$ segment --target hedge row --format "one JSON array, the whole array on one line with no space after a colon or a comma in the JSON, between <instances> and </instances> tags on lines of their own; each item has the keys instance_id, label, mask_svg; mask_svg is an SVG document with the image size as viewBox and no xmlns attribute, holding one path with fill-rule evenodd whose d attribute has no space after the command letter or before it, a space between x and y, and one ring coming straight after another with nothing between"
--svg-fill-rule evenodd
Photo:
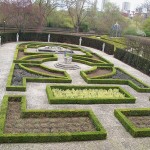
<instances>
[{"instance_id":1,"label":"hedge row","mask_svg":"<svg viewBox=\"0 0 150 150\"><path fill-rule=\"evenodd\" d=\"M54 104L112 104L129 103L135 103L135 98L122 88L117 86L74 86L76 85L68 86L63 86L59 85L49 86L49 84L46 88L47 95L49 102L49 103ZM79 90L88 89L103 89L107 90L112 89L118 89L120 93L124 94L125 96L125 98L108 98L110 97L106 98L60 98L62 97L58 98L55 98L52 91L53 88L61 89L62 90L73 89L77 90L81 89Z\"/></svg>"},{"instance_id":2,"label":"hedge row","mask_svg":"<svg viewBox=\"0 0 150 150\"><path fill-rule=\"evenodd\" d=\"M17 59L16 60L17 57L16 56L18 56L18 52L17 51L17 55L15 54L16 59L15 57L13 61L15 63L33 63L40 64L44 62L51 61L57 61L57 59L58 59L56 55L52 54L40 54L34 53L36 54L31 53L31 56L28 52L27 56L25 52L26 57L25 55L23 58ZM31 60L34 59L38 59L36 58L40 58L40 60Z\"/></svg>"},{"instance_id":3,"label":"hedge row","mask_svg":"<svg viewBox=\"0 0 150 150\"><path fill-rule=\"evenodd\" d=\"M116 109L114 112L114 114L116 117L121 123L130 134L134 137L150 137L150 128L139 128L134 125L126 116L150 116L150 108L144 108L140 109L136 108L134 109Z\"/></svg>"},{"instance_id":4,"label":"hedge row","mask_svg":"<svg viewBox=\"0 0 150 150\"><path fill-rule=\"evenodd\" d=\"M37 78L27 77L23 77L23 84L20 86L14 86L12 85L12 81L14 70L15 64L12 64L12 67L11 67L7 82L6 86L6 90L9 91L26 91L26 82L31 82L46 83L71 83L71 81L72 81L70 77L66 71L60 71L52 69L47 68L44 66L40 66L43 67L48 70L56 72L60 72L64 73L64 77L51 76L51 78L49 75L43 74L41 74L46 77L42 78ZM33 73L33 74L42 75L40 74L38 73L40 72L33 71L33 70L26 67L23 65L35 65L33 64L19 64L19 66L23 69L28 70L26 71Z\"/></svg>"},{"instance_id":5,"label":"hedge row","mask_svg":"<svg viewBox=\"0 0 150 150\"><path fill-rule=\"evenodd\" d=\"M79 62L92 66L113 66L113 64L99 55L95 53L92 53L91 51L90 55L73 55L73 61ZM93 58L94 54L98 59Z\"/></svg>"},{"instance_id":6,"label":"hedge row","mask_svg":"<svg viewBox=\"0 0 150 150\"><path fill-rule=\"evenodd\" d=\"M123 84L128 85L138 92L149 93L150 91L150 87L144 83L133 76L124 71L123 69L115 67L115 69L117 69L131 77L134 80L138 82L144 86L143 88L141 87L140 87L134 83L130 80L116 79L112 79L110 75L108 74L109 75L104 75L102 78L104 79L101 79L101 76L94 78L89 78L87 74L88 74L89 71L94 71L98 68L104 68L102 67L93 67L93 68L87 71L80 71L80 74L85 81L86 82L89 84ZM114 75L114 73L111 74Z\"/></svg>"},{"instance_id":7,"label":"hedge row","mask_svg":"<svg viewBox=\"0 0 150 150\"><path fill-rule=\"evenodd\" d=\"M61 34L57 34L51 33L51 42L56 42L65 43L74 44L78 45L79 44L79 40L80 36L71 35ZM35 33L30 32L26 33L20 33L19 37L20 41L40 41L47 42L48 36L48 34L46 33ZM82 37L82 45L85 46L95 48L99 50L102 50L103 41L95 39L93 39L86 37ZM2 38L2 43L11 42L17 41L16 40L16 33L1 33L0 35ZM114 45L107 43L105 43L105 52L108 54L113 55L114 53Z\"/></svg>"},{"instance_id":8,"label":"hedge row","mask_svg":"<svg viewBox=\"0 0 150 150\"><path fill-rule=\"evenodd\" d=\"M115 51L114 57L133 67L148 75L149 77L150 75L150 60L144 58L136 55L127 51L123 50L124 49L120 49L116 48L118 49Z\"/></svg>"},{"instance_id":9,"label":"hedge row","mask_svg":"<svg viewBox=\"0 0 150 150\"><path fill-rule=\"evenodd\" d=\"M39 142L37 143L50 142L56 142L75 141L80 141L95 140L99 140L106 139L107 134L105 130L92 111L88 110L29 110L29 112L26 108L26 100L25 96L12 96L7 95L5 96L4 96L1 108L0 119L0 143L26 143L26 142L30 143L34 143ZM34 114L36 115L45 114L49 116L50 117L63 117L78 116L78 117L82 116L86 116L90 118L92 122L95 127L96 131L80 132L74 132L54 133L26 133L10 134L6 134L4 131L7 113L8 106L8 102L11 100L11 96L13 99L13 101L15 101L14 98L20 99L21 103L21 117L26 118L27 118Z\"/></svg>"},{"instance_id":10,"label":"hedge row","mask_svg":"<svg viewBox=\"0 0 150 150\"><path fill-rule=\"evenodd\" d=\"M89 70L85 71L81 71L81 74L87 78L88 78L88 74L89 74L97 70L98 69L102 69L103 70L104 69L112 71L108 74L106 74L98 76L98 75L94 77L90 77L90 79L101 79L110 78L114 75L116 74L116 70L115 67L107 66L95 66L93 67Z\"/></svg>"}]
</instances>

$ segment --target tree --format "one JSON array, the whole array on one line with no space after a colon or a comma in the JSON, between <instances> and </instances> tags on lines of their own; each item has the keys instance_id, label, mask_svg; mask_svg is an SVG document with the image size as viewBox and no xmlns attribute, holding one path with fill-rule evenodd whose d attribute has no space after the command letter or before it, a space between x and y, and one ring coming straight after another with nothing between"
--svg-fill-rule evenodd
<instances>
[{"instance_id":1,"label":"tree","mask_svg":"<svg viewBox=\"0 0 150 150\"><path fill-rule=\"evenodd\" d=\"M145 20L143 24L143 29L148 37L149 35L150 37L150 18L149 18Z\"/></svg>"},{"instance_id":2,"label":"tree","mask_svg":"<svg viewBox=\"0 0 150 150\"><path fill-rule=\"evenodd\" d=\"M59 5L60 7L61 2L60 4L61 0L36 0L34 4L34 8L35 6L34 11L35 9L38 15L36 15L37 21L37 22L39 25L39 29L44 26L45 23L49 21L47 20L49 16L50 16L54 9L55 10Z\"/></svg>"},{"instance_id":3,"label":"tree","mask_svg":"<svg viewBox=\"0 0 150 150\"><path fill-rule=\"evenodd\" d=\"M72 22L77 33L78 31L79 33L79 29L82 23L85 19L87 16L88 12L88 8L89 8L91 4L90 0L64 0L65 5L68 11L70 18L71 16Z\"/></svg>"},{"instance_id":4,"label":"tree","mask_svg":"<svg viewBox=\"0 0 150 150\"><path fill-rule=\"evenodd\" d=\"M118 6L113 3L109 3L111 2L107 3L106 4L104 8L104 11L99 14L99 29L105 31L105 32L109 32L113 24L114 25L117 21L120 24L122 29L127 26L127 19L126 19L122 16Z\"/></svg>"},{"instance_id":5,"label":"tree","mask_svg":"<svg viewBox=\"0 0 150 150\"><path fill-rule=\"evenodd\" d=\"M32 4L31 0L7 0L5 1L1 1L0 6L1 10L0 8L2 14L2 18L6 23L7 24L15 26L18 30L22 30L20 29L27 27L25 26L31 25L32 21L31 20L29 25L29 19L30 21L32 14L31 16L32 10Z\"/></svg>"}]
</instances>

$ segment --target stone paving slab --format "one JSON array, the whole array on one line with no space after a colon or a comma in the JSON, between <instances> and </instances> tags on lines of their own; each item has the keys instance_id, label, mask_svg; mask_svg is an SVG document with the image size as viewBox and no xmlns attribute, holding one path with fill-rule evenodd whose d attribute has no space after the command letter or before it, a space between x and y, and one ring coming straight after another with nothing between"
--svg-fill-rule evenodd
<instances>
[{"instance_id":1,"label":"stone paving slab","mask_svg":"<svg viewBox=\"0 0 150 150\"><path fill-rule=\"evenodd\" d=\"M150 107L150 100L149 102L150 93L138 93L130 87L126 85L119 85L130 93L137 98L136 103L134 104L107 104L85 105L75 105L71 104L67 105L51 105L48 103L47 96L45 91L47 83L27 83L27 92L8 92L5 90L7 78L8 76L13 59L15 48L18 43L9 43L3 45L0 49L0 105L2 100L2 99L5 94L20 95L26 95L27 99L27 108L30 109L81 109L83 108L88 109L92 109L108 133L107 140L98 141L78 142L53 143L21 144L0 144L0 150L59 150L150 150L150 137L142 138L133 138L125 129L115 117L113 114L114 109L119 108L127 108ZM113 63L117 66L122 68L141 80L150 85L150 77L133 68L110 56L98 50L96 50L91 48L89 49L98 54L99 54ZM83 79L79 76L79 70L75 71L77 72L67 71L73 79L73 84L80 84L87 85ZM49 67L53 66L55 62L46 62L42 64ZM79 64L83 70L91 67L85 65ZM107 83L106 86L110 86ZM98 84L94 86L99 86Z\"/></svg>"}]
</instances>

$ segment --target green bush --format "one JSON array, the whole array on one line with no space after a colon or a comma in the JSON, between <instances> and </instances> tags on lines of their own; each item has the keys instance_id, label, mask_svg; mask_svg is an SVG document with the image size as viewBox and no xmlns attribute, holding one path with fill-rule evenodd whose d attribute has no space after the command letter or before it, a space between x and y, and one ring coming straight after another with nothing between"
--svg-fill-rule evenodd
<instances>
[{"instance_id":1,"label":"green bush","mask_svg":"<svg viewBox=\"0 0 150 150\"><path fill-rule=\"evenodd\" d=\"M129 52L122 49L117 49L114 55L114 57L133 67L150 76L150 61L135 54L133 54Z\"/></svg>"},{"instance_id":2,"label":"green bush","mask_svg":"<svg viewBox=\"0 0 150 150\"><path fill-rule=\"evenodd\" d=\"M99 87L91 86L65 86L57 85L55 86L47 86L46 89L47 95L49 102L49 103L54 104L110 104L130 103L135 103L135 98L122 88L113 86L103 86ZM119 90L117 91L125 96L123 97L118 98L114 97L111 97L111 98L108 96L100 98L96 97L90 98L82 98L78 97L72 98L68 98L67 95L64 99L64 97L55 97L52 90L54 89L67 90L90 90L88 89L97 90L106 90L109 91L110 89L112 93L112 90Z\"/></svg>"},{"instance_id":3,"label":"green bush","mask_svg":"<svg viewBox=\"0 0 150 150\"><path fill-rule=\"evenodd\" d=\"M72 35L51 33L51 42L58 42L63 43L74 44L79 45L79 40L80 36L78 36ZM48 37L48 33L36 33L30 32L26 32L24 33L20 33L19 38L20 41L40 41L47 42ZM95 48L99 50L102 50L103 41L95 39L88 38L86 37L82 37L82 45L85 46ZM1 37L2 35L2 43L10 42L15 41L16 41L16 33L3 33L5 34L0 34ZM105 45L106 51L104 51L108 54L113 55L114 53L114 45L110 44L106 42L106 47Z\"/></svg>"},{"instance_id":4,"label":"green bush","mask_svg":"<svg viewBox=\"0 0 150 150\"><path fill-rule=\"evenodd\" d=\"M145 92L149 93L150 91L150 86L147 85L138 79L124 71L123 69L115 67L115 69L119 69L118 70L124 73L134 80L135 81L137 82L134 82L130 80L116 79L110 78L114 75L115 71L116 70L114 70L112 74L108 74L107 76L107 74L102 77L100 76L95 77L97 78L89 78L88 75L89 71L94 71L98 68L104 68L102 67L93 67L92 69L85 71L80 71L80 74L85 81L86 82L89 84L123 84L128 85L134 89L138 92ZM142 85L142 87L135 83L138 82L138 83Z\"/></svg>"},{"instance_id":5,"label":"green bush","mask_svg":"<svg viewBox=\"0 0 150 150\"><path fill-rule=\"evenodd\" d=\"M27 110L26 107L26 100L25 96L11 96L8 95L4 96L2 104L0 111L0 143L35 143L52 142L56 142L75 141L80 141L95 140L99 140L106 139L107 134L105 130L92 111L88 110ZM91 120L96 130L97 131L79 132L75 132L47 133L24 133L10 134L12 133L6 134L4 130L5 129L5 125L8 107L8 103L11 99L12 97L13 99L13 101L18 101L18 97L21 104L21 117L23 118L27 118L33 115L37 116L43 114L47 116L48 117L71 117L76 116L74 117L87 116Z\"/></svg>"},{"instance_id":6,"label":"green bush","mask_svg":"<svg viewBox=\"0 0 150 150\"><path fill-rule=\"evenodd\" d=\"M81 31L79 32L88 32L89 31L89 27L87 23L82 23L79 30Z\"/></svg>"},{"instance_id":7,"label":"green bush","mask_svg":"<svg viewBox=\"0 0 150 150\"><path fill-rule=\"evenodd\" d=\"M134 137L150 137L150 128L139 128L134 125L127 117L128 116L150 116L150 108L137 108L133 109L116 109L114 112L114 114L116 117L121 123L130 134Z\"/></svg>"},{"instance_id":8,"label":"green bush","mask_svg":"<svg viewBox=\"0 0 150 150\"><path fill-rule=\"evenodd\" d=\"M26 82L30 82L47 83L71 83L72 80L71 79L69 75L66 71L61 71L53 69L48 68L44 66L36 64L18 64L20 68L26 70L26 71L31 73L34 74L39 75L43 75L43 78L39 78L27 77L23 77L23 83L22 85L14 86L12 85L12 81L14 70L15 64L12 64L12 67L11 67L7 82L6 86L6 90L9 91L26 91ZM58 76L57 78L57 76L53 76L52 74L52 76L42 73L36 72L38 71L34 71L31 69L27 68L27 66L40 66L40 67L45 69L46 70L50 70L50 71L63 73L65 75L62 77Z\"/></svg>"}]
</instances>

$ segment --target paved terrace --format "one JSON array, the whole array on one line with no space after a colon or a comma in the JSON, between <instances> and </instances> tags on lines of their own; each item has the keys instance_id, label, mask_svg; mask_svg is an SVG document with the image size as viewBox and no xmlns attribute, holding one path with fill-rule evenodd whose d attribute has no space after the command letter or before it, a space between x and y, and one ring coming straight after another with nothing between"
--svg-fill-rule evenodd
<instances>
[{"instance_id":1,"label":"paved terrace","mask_svg":"<svg viewBox=\"0 0 150 150\"><path fill-rule=\"evenodd\" d=\"M133 138L125 129L115 117L113 113L115 108L139 108L150 107L150 100L149 102L150 93L138 93L134 90L128 86L124 85L120 85L130 93L137 98L136 103L134 104L107 104L85 105L50 105L48 102L45 89L47 84L45 83L27 83L27 92L8 92L5 90L6 84L7 79L14 56L15 48L18 43L9 43L1 46L0 49L0 105L5 94L22 95L26 95L27 99L27 109L61 109L72 108L77 109L88 108L92 109L104 127L107 131L108 135L106 140L98 141L73 142L55 143L42 143L28 144L30 143L22 144L0 144L0 150L150 150L150 137L144 138ZM89 48L94 52L102 56L113 63L114 65L122 68L127 71L131 74L140 79L144 82L150 85L150 77L133 68L106 54L100 51ZM79 70L75 71L68 71L73 80L72 84L82 84L86 85L86 84L79 74ZM46 62L42 64L50 67L54 67L54 62ZM81 64L77 64L84 70L91 67Z\"/></svg>"}]
</instances>

